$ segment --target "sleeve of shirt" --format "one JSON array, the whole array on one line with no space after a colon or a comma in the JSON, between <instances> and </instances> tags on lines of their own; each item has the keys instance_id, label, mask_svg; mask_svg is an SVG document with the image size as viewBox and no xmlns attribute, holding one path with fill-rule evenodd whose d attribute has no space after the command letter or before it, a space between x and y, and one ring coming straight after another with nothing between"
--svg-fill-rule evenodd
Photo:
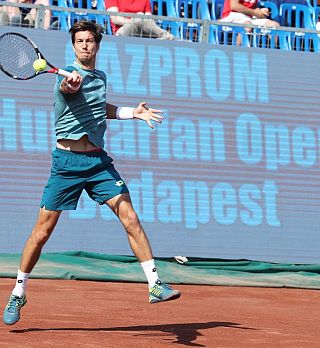
<instances>
[{"instance_id":1,"label":"sleeve of shirt","mask_svg":"<svg viewBox=\"0 0 320 348\"><path fill-rule=\"evenodd\" d=\"M111 7L117 7L119 8L118 0L104 0L105 4L105 8L107 9Z\"/></svg>"}]
</instances>

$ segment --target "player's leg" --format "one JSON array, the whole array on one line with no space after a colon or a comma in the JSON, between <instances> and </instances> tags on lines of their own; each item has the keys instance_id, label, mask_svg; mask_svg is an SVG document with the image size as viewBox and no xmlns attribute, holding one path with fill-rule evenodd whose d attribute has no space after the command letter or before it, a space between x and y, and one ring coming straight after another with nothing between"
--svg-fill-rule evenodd
<instances>
[{"instance_id":1,"label":"player's leg","mask_svg":"<svg viewBox=\"0 0 320 348\"><path fill-rule=\"evenodd\" d=\"M30 273L40 257L41 251L43 246L49 238L60 216L62 210L76 209L77 203L82 191L84 185L83 181L86 180L81 175L77 176L77 171L80 172L86 169L84 165L88 162L80 163L83 156L74 154L71 151L56 149L52 153L52 159L51 174L45 187L40 206L41 207L37 221L30 236L27 241L22 255L16 285L10 298L7 306L4 312L4 322L10 325L18 321L20 317L20 308L26 303L25 292L26 284ZM68 175L71 170L74 174L72 178Z\"/></svg>"},{"instance_id":2,"label":"player's leg","mask_svg":"<svg viewBox=\"0 0 320 348\"><path fill-rule=\"evenodd\" d=\"M131 248L141 265L148 281L150 292L150 303L165 301L180 297L180 292L172 289L167 285L159 280L149 241L136 213L133 208L128 188L112 163L112 158L108 156L106 152L102 151L93 161L97 161L99 170L93 173L86 183L85 190L91 198L100 204L107 204L117 216L126 230L128 238ZM153 293L157 294L154 297Z\"/></svg>"},{"instance_id":3,"label":"player's leg","mask_svg":"<svg viewBox=\"0 0 320 348\"><path fill-rule=\"evenodd\" d=\"M38 217L37 221L25 245L22 255L16 283L3 314L3 320L5 324L10 325L15 324L20 318L20 309L26 304L26 287L29 275L36 264L40 256L42 248L52 233L62 211L51 211L41 208Z\"/></svg>"},{"instance_id":4,"label":"player's leg","mask_svg":"<svg viewBox=\"0 0 320 348\"><path fill-rule=\"evenodd\" d=\"M133 207L129 193L123 193L108 200L106 203L118 217L127 232L129 242L133 252L139 261L148 281L149 287L149 302L154 303L172 300L180 297L181 293L178 291L171 288L171 287L160 280L157 271L153 257L152 252L148 238Z\"/></svg>"},{"instance_id":5,"label":"player's leg","mask_svg":"<svg viewBox=\"0 0 320 348\"><path fill-rule=\"evenodd\" d=\"M55 227L57 223L61 213L61 211L56 211L46 210L44 206L40 210L37 221L25 245L21 259L20 266L20 270L25 273L30 273L36 264L40 256L42 248L49 238Z\"/></svg>"},{"instance_id":6,"label":"player's leg","mask_svg":"<svg viewBox=\"0 0 320 348\"><path fill-rule=\"evenodd\" d=\"M139 262L144 262L152 259L153 257L149 241L136 213L133 209L129 193L125 193L112 198L106 202L107 204L113 211L118 217L125 229L127 233L130 246L133 251Z\"/></svg>"}]
</instances>

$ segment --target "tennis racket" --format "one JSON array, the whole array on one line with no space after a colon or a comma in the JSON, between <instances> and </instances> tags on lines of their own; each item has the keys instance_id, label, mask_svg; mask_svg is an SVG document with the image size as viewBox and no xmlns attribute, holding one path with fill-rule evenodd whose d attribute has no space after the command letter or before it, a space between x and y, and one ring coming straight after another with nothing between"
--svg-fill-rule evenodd
<instances>
[{"instance_id":1,"label":"tennis racket","mask_svg":"<svg viewBox=\"0 0 320 348\"><path fill-rule=\"evenodd\" d=\"M51 73L60 75L67 78L73 74L66 71L55 67L46 60L34 42L29 38L19 33L12 32L8 32L0 35L0 68L5 74L14 79L19 80L27 80L45 73ZM41 71L36 71L33 67L33 62L38 59L45 59L49 68L49 69Z\"/></svg>"}]
</instances>

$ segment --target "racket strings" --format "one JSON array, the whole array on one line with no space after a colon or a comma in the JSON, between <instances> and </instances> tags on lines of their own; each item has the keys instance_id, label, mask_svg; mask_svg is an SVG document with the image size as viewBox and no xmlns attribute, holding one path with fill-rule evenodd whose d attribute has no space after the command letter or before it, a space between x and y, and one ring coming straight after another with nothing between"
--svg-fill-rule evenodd
<instances>
[{"instance_id":1,"label":"racket strings","mask_svg":"<svg viewBox=\"0 0 320 348\"><path fill-rule=\"evenodd\" d=\"M0 58L0 64L3 70L15 78L22 79L27 79L35 75L35 71L33 67L33 62L39 58L37 53L35 49L31 43L26 39L18 35L13 34L8 34L1 37L0 42L1 51Z\"/></svg>"}]
</instances>

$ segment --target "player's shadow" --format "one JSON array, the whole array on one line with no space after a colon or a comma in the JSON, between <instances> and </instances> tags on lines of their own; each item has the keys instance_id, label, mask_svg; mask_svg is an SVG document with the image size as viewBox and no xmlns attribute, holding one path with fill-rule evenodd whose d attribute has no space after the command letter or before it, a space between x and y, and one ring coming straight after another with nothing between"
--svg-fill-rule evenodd
<instances>
[{"instance_id":1,"label":"player's shadow","mask_svg":"<svg viewBox=\"0 0 320 348\"><path fill-rule=\"evenodd\" d=\"M154 325L145 325L113 327L103 328L69 328L65 327L59 328L32 328L16 330L12 330L9 332L16 333L41 332L50 331L69 331L114 332L120 331L127 332L134 332L138 335L149 335L154 337L154 332L169 334L173 336L175 340L172 343L188 346L195 346L202 347L204 346L195 342L198 336L204 336L198 330L213 329L219 327L231 328L245 330L257 330L249 327L244 327L237 323L229 322L204 322L202 323L184 323L176 324ZM169 336L165 337L169 339Z\"/></svg>"}]
</instances>

